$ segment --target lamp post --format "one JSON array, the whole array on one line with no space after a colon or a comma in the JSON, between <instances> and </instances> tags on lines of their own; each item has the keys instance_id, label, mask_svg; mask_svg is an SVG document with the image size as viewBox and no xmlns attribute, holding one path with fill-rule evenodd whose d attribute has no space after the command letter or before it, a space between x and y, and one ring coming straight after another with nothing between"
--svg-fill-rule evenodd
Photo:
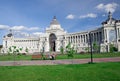
<instances>
[{"instance_id":1,"label":"lamp post","mask_svg":"<svg viewBox=\"0 0 120 81\"><path fill-rule=\"evenodd\" d=\"M90 51L91 59L90 63L93 63L93 58L92 45L92 40L91 33L90 31L89 35L90 47Z\"/></svg>"}]
</instances>

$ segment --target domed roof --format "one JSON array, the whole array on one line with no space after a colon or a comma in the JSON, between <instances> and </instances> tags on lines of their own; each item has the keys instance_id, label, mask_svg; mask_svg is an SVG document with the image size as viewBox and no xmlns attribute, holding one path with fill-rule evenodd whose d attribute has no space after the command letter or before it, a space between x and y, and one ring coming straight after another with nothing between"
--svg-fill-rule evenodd
<instances>
[{"instance_id":1,"label":"domed roof","mask_svg":"<svg viewBox=\"0 0 120 81\"><path fill-rule=\"evenodd\" d=\"M112 17L112 13L109 11L108 13L108 17L106 21L102 22L102 24L106 24L110 21L115 21L117 20Z\"/></svg>"},{"instance_id":2,"label":"domed roof","mask_svg":"<svg viewBox=\"0 0 120 81\"><path fill-rule=\"evenodd\" d=\"M50 25L60 25L56 18L56 16L54 16L52 21L51 21Z\"/></svg>"},{"instance_id":3,"label":"domed roof","mask_svg":"<svg viewBox=\"0 0 120 81\"><path fill-rule=\"evenodd\" d=\"M9 31L11 32L7 34L7 37L12 37L13 36L11 28Z\"/></svg>"},{"instance_id":4,"label":"domed roof","mask_svg":"<svg viewBox=\"0 0 120 81\"><path fill-rule=\"evenodd\" d=\"M6 35L9 37L12 37L13 35L14 34L10 33Z\"/></svg>"}]
</instances>

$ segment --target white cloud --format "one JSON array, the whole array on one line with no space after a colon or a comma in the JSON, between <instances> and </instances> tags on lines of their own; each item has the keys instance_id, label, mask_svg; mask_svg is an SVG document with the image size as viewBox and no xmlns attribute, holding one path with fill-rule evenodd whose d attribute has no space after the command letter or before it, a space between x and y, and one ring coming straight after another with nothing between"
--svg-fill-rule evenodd
<instances>
[{"instance_id":1,"label":"white cloud","mask_svg":"<svg viewBox=\"0 0 120 81\"><path fill-rule=\"evenodd\" d=\"M39 30L39 27L31 27L19 26L14 26L9 29L11 29L15 31L23 31L21 30L30 31Z\"/></svg>"},{"instance_id":2,"label":"white cloud","mask_svg":"<svg viewBox=\"0 0 120 81\"><path fill-rule=\"evenodd\" d=\"M104 4L102 3L98 5L95 7L98 9L103 9L104 8Z\"/></svg>"},{"instance_id":3,"label":"white cloud","mask_svg":"<svg viewBox=\"0 0 120 81\"><path fill-rule=\"evenodd\" d=\"M31 35L25 32L21 32L20 35L27 37Z\"/></svg>"},{"instance_id":4,"label":"white cloud","mask_svg":"<svg viewBox=\"0 0 120 81\"><path fill-rule=\"evenodd\" d=\"M75 17L76 16L72 14L68 14L70 15L67 15L66 19L74 19Z\"/></svg>"},{"instance_id":5,"label":"white cloud","mask_svg":"<svg viewBox=\"0 0 120 81\"><path fill-rule=\"evenodd\" d=\"M34 32L32 33L28 32L24 31L26 32L20 31L14 31L14 36L17 37L37 37L45 35L44 33L40 32Z\"/></svg>"},{"instance_id":6,"label":"white cloud","mask_svg":"<svg viewBox=\"0 0 120 81\"><path fill-rule=\"evenodd\" d=\"M17 37L26 37L30 36L30 34L26 32L18 31L14 31L14 36Z\"/></svg>"},{"instance_id":7,"label":"white cloud","mask_svg":"<svg viewBox=\"0 0 120 81\"><path fill-rule=\"evenodd\" d=\"M79 18L96 18L97 16L97 14L91 13L88 14L79 16L81 17Z\"/></svg>"},{"instance_id":8,"label":"white cloud","mask_svg":"<svg viewBox=\"0 0 120 81\"><path fill-rule=\"evenodd\" d=\"M5 25L0 25L0 30L6 30L10 27L9 26Z\"/></svg>"},{"instance_id":9,"label":"white cloud","mask_svg":"<svg viewBox=\"0 0 120 81\"><path fill-rule=\"evenodd\" d=\"M105 4L102 3L96 6L96 8L100 10L102 10L106 12L107 12L111 11L113 14L118 6L118 4L117 3L113 3Z\"/></svg>"},{"instance_id":10,"label":"white cloud","mask_svg":"<svg viewBox=\"0 0 120 81\"><path fill-rule=\"evenodd\" d=\"M35 30L39 30L39 27L30 27L32 28L28 28L25 30L31 31Z\"/></svg>"},{"instance_id":11,"label":"white cloud","mask_svg":"<svg viewBox=\"0 0 120 81\"><path fill-rule=\"evenodd\" d=\"M15 31L21 31L26 29L26 27L24 26L14 26L9 29L11 29Z\"/></svg>"},{"instance_id":12,"label":"white cloud","mask_svg":"<svg viewBox=\"0 0 120 81\"><path fill-rule=\"evenodd\" d=\"M38 36L42 35L44 33L40 32L34 32L33 35Z\"/></svg>"},{"instance_id":13,"label":"white cloud","mask_svg":"<svg viewBox=\"0 0 120 81\"><path fill-rule=\"evenodd\" d=\"M15 37L30 37L28 36L34 37L39 36L44 34L41 32L35 32L38 31L43 31L43 28L36 27L32 27L20 26L11 26L11 27L7 25L0 25L0 30L7 30L11 29L12 30ZM35 33L32 33L33 32Z\"/></svg>"},{"instance_id":14,"label":"white cloud","mask_svg":"<svg viewBox=\"0 0 120 81\"><path fill-rule=\"evenodd\" d=\"M101 16L105 17L107 15L104 14Z\"/></svg>"}]
</instances>

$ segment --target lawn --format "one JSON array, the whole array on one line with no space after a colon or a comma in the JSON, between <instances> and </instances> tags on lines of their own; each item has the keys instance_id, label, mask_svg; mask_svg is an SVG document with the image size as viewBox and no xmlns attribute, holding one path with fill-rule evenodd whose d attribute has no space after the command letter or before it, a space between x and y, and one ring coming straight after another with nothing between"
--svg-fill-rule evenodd
<instances>
[{"instance_id":1,"label":"lawn","mask_svg":"<svg viewBox=\"0 0 120 81\"><path fill-rule=\"evenodd\" d=\"M120 62L111 62L107 63L103 63L89 64L83 64L67 65L56 65L40 66L0 66L0 80L3 81L120 81Z\"/></svg>"},{"instance_id":2,"label":"lawn","mask_svg":"<svg viewBox=\"0 0 120 81\"><path fill-rule=\"evenodd\" d=\"M74 57L72 58L68 58L67 55L57 55L56 60L63 59L79 59L90 58L90 54L74 54ZM97 58L110 57L120 57L120 52L116 53L107 53L97 54L93 54L93 58ZM0 55L0 61L3 61L14 60L14 56L12 55ZM16 55L15 59L16 57L16 60L31 60L31 57L33 56L29 55Z\"/></svg>"},{"instance_id":3,"label":"lawn","mask_svg":"<svg viewBox=\"0 0 120 81\"><path fill-rule=\"evenodd\" d=\"M79 59L90 58L90 54L75 54L73 58L68 58L67 55L59 55L58 54L57 59ZM116 53L103 53L97 54L93 54L93 58L98 58L111 57L120 57L120 52Z\"/></svg>"}]
</instances>

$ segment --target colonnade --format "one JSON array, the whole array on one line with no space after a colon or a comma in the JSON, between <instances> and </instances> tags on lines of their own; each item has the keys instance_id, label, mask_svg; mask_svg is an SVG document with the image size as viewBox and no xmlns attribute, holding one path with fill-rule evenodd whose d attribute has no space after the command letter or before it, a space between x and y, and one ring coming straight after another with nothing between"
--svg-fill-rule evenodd
<instances>
[{"instance_id":1,"label":"colonnade","mask_svg":"<svg viewBox=\"0 0 120 81\"><path fill-rule=\"evenodd\" d=\"M76 44L83 43L89 43L89 36L91 33L92 42L101 42L103 38L102 36L102 32L100 31L96 31L98 32L90 32L92 33L88 32L82 34L81 32L80 34L78 33L70 34L66 37L68 42L72 43L73 44L78 43Z\"/></svg>"},{"instance_id":2,"label":"colonnade","mask_svg":"<svg viewBox=\"0 0 120 81\"><path fill-rule=\"evenodd\" d=\"M35 39L37 40L33 39L35 40L28 39L24 40L26 39L21 40L23 39L16 39L18 40L14 40L14 46L25 48L28 47L26 48L33 49L38 49L39 41L40 40Z\"/></svg>"}]
</instances>

